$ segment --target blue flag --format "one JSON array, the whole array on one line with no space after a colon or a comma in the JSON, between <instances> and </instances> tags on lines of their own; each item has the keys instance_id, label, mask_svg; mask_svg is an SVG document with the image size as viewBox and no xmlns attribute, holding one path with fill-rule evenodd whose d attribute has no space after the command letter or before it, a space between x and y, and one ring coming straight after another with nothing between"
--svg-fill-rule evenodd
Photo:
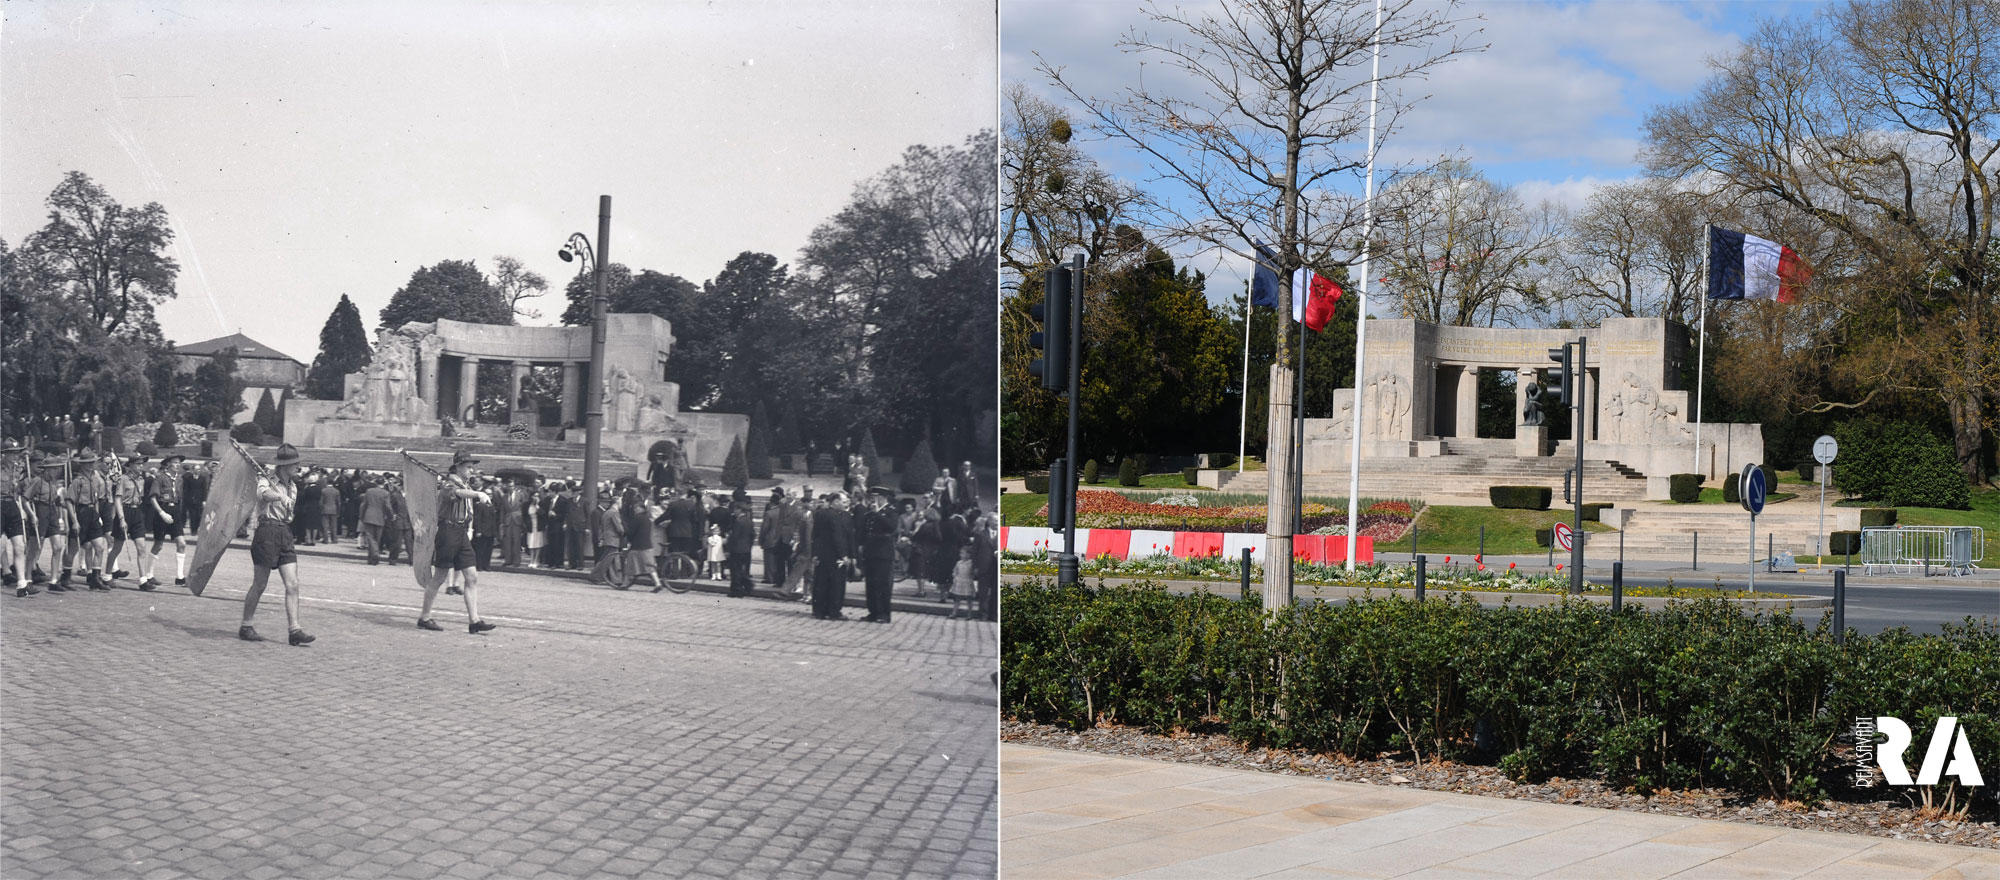
<instances>
[{"instance_id":1,"label":"blue flag","mask_svg":"<svg viewBox=\"0 0 2000 880\"><path fill-rule=\"evenodd\" d=\"M1254 243L1258 256L1252 281L1251 296L1251 305L1277 308L1280 302L1280 280L1276 270L1278 258L1264 243Z\"/></svg>"}]
</instances>

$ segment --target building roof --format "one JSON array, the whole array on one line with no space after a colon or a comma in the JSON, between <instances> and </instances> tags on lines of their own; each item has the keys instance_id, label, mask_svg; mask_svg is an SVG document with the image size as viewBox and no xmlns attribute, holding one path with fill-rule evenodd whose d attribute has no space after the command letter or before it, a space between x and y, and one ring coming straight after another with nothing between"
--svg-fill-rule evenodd
<instances>
[{"instance_id":1,"label":"building roof","mask_svg":"<svg viewBox=\"0 0 2000 880\"><path fill-rule=\"evenodd\" d=\"M179 346L174 349L176 354L207 357L231 347L236 348L239 359L285 360L297 364L301 362L240 333L226 336Z\"/></svg>"}]
</instances>

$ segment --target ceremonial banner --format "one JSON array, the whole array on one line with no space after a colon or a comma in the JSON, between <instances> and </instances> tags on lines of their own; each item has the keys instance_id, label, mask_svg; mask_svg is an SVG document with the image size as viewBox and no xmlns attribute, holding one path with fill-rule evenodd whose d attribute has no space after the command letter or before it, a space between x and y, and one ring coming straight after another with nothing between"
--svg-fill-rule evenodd
<instances>
[{"instance_id":1,"label":"ceremonial banner","mask_svg":"<svg viewBox=\"0 0 2000 880\"><path fill-rule=\"evenodd\" d=\"M220 559L239 530L243 528L255 509L258 468L241 448L232 443L217 451L222 465L212 482L203 513L205 521L200 527L186 585L194 595L200 596Z\"/></svg>"},{"instance_id":2,"label":"ceremonial banner","mask_svg":"<svg viewBox=\"0 0 2000 880\"><path fill-rule=\"evenodd\" d=\"M437 587L445 577L432 566L438 522L439 481L436 473L405 452L402 471L406 502L412 526L412 546L409 548L418 584L428 590Z\"/></svg>"}]
</instances>

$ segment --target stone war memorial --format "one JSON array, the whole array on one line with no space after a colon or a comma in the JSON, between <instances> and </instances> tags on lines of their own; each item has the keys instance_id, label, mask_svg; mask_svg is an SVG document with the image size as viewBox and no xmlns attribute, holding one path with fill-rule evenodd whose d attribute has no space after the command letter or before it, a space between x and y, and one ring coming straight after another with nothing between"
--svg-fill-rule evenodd
<instances>
[{"instance_id":1,"label":"stone war memorial","mask_svg":"<svg viewBox=\"0 0 2000 880\"><path fill-rule=\"evenodd\" d=\"M1451 495L1483 498L1493 485L1543 485L1560 491L1564 473L1574 466L1576 433L1585 437L1585 489L1590 500L1629 501L1666 498L1669 474L1698 473L1714 480L1763 459L1761 425L1703 423L1698 448L1691 418L1695 389L1679 387L1695 354L1685 330L1660 318L1613 318L1587 329L1522 329L1443 326L1406 319L1369 321L1359 389L1364 405L1361 429L1362 493L1370 495ZM1304 463L1308 491L1346 494L1356 388L1334 391L1334 418L1305 420ZM1526 391L1555 367L1547 352L1579 337L1588 339L1585 371L1579 383L1584 406L1582 418L1561 438L1531 417ZM1507 436L1479 436L1479 372L1500 371L1513 377L1512 429ZM1250 488L1265 477L1223 471L1210 480Z\"/></svg>"},{"instance_id":2,"label":"stone war memorial","mask_svg":"<svg viewBox=\"0 0 2000 880\"><path fill-rule=\"evenodd\" d=\"M398 448L439 453L467 447L491 458L487 471L510 465L536 467L551 476L580 476L585 436L585 386L590 368L591 327L512 327L442 319L378 331L369 366L346 377L343 401L291 400L285 410L285 436L301 447L355 451L356 462L334 461L337 466L393 468L393 459L373 460ZM674 341L669 323L653 314L607 314L604 376L597 379L602 394L604 473L607 479L636 473L655 442L671 441L690 466L721 468L734 441L747 434L747 415L680 411L679 385L669 379L666 366ZM482 423L475 400L480 368L503 370L507 378L508 417ZM525 393L524 385L534 369L560 369L560 405L549 409Z\"/></svg>"}]
</instances>

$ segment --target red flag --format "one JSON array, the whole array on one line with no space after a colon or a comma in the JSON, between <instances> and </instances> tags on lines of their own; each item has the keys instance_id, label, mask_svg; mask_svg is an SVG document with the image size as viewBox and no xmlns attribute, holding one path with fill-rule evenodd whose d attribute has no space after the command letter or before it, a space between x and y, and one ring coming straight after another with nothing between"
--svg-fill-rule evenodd
<instances>
[{"instance_id":1,"label":"red flag","mask_svg":"<svg viewBox=\"0 0 2000 880\"><path fill-rule=\"evenodd\" d=\"M1295 271L1293 279L1293 291L1295 320L1302 320L1307 327L1315 332L1320 332L1332 320L1335 305L1343 292L1340 286L1307 268L1301 267Z\"/></svg>"}]
</instances>

